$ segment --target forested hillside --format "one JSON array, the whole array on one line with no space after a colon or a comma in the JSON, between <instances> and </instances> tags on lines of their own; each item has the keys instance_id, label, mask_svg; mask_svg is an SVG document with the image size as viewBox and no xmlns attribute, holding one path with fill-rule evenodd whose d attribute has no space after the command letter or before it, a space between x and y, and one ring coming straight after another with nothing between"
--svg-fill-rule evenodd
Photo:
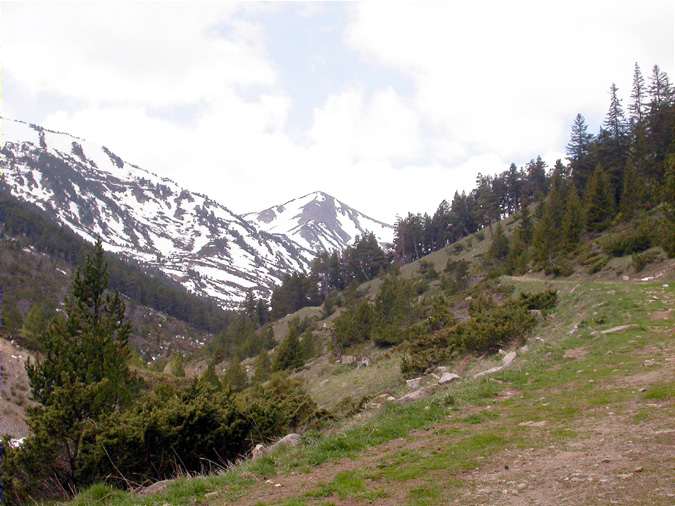
<instances>
[{"instance_id":1,"label":"forested hillside","mask_svg":"<svg viewBox=\"0 0 675 506\"><path fill-rule=\"evenodd\" d=\"M190 293L181 285L158 270L143 266L130 259L120 257L114 254L106 254L110 272L110 287L119 291L137 303L165 313L205 331L214 332L221 330L227 325L228 313L222 309L214 302ZM18 200L4 189L0 180L0 231L4 236L17 240L21 246L30 247L74 267L83 260L87 253L92 252L92 245L65 227L55 223L40 209L28 203Z\"/></svg>"}]
</instances>

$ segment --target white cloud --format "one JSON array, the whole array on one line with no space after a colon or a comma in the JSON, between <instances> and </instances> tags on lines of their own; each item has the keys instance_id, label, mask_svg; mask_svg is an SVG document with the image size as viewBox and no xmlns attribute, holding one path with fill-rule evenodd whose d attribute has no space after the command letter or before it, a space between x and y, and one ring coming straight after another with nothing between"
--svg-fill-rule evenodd
<instances>
[{"instance_id":1,"label":"white cloud","mask_svg":"<svg viewBox=\"0 0 675 506\"><path fill-rule=\"evenodd\" d=\"M546 2L532 0L503 2L470 1L413 3L409 2L362 2L355 6L347 36L349 43L373 60L396 68L408 74L416 83L416 107L421 114L444 132L445 138L461 145L470 153L498 153L505 158L521 159L534 153L559 150L566 140L571 119L578 110L596 119L604 114L608 103L607 90L611 81L615 80L627 97L634 61L640 61L645 72L654 63L662 64L669 73L673 68L673 25L672 2L665 0L641 4L627 1L587 1Z\"/></svg>"},{"instance_id":2,"label":"white cloud","mask_svg":"<svg viewBox=\"0 0 675 506\"><path fill-rule=\"evenodd\" d=\"M606 109L608 84L613 80L626 92L634 59L647 66L657 61L672 73L672 9L668 2L656 0L638 10L629 2L424 2L365 2L352 5L345 41L373 63L373 73L385 64L408 76L415 87L409 97L394 86L357 81L346 89L337 89L313 110L309 128L298 138L289 135L288 116L302 97L288 95L269 52L264 13L283 8L269 4L159 3L2 4L0 20L0 60L3 70L26 95L55 97L40 118L21 117L106 144L124 158L214 197L238 212L253 210L321 188L377 218L388 220L409 210L432 211L442 198L451 198L456 189L471 189L477 172L504 170L512 160L521 161L541 153L552 162L566 142L571 118L579 110L598 120ZM8 103L3 110L20 116L21 109Z\"/></svg>"}]
</instances>

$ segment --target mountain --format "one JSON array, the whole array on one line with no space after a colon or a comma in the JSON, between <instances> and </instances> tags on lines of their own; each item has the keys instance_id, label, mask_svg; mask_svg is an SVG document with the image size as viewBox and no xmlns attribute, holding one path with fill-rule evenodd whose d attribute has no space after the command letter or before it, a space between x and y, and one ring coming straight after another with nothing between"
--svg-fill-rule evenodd
<instances>
[{"instance_id":1,"label":"mountain","mask_svg":"<svg viewBox=\"0 0 675 506\"><path fill-rule=\"evenodd\" d=\"M354 240L357 235L362 235L366 232L374 233L378 241L384 245L393 243L393 226L374 219L354 209L330 195L321 191L317 191L258 212L248 213L243 216L259 228L273 234L280 234L292 239L306 249L313 251L342 250Z\"/></svg>"},{"instance_id":2,"label":"mountain","mask_svg":"<svg viewBox=\"0 0 675 506\"><path fill-rule=\"evenodd\" d=\"M369 218L324 193L312 194L246 217L236 214L220 203L202 194L189 191L170 179L162 177L128 162L107 148L66 133L54 131L32 124L0 117L0 175L7 190L14 196L35 205L88 241L100 237L106 250L118 253L164 272L194 293L216 299L225 307L234 307L251 288L264 297L286 272L307 270L316 254L322 249L342 248L357 234L371 227L385 242L391 235L389 226Z\"/></svg>"}]
</instances>

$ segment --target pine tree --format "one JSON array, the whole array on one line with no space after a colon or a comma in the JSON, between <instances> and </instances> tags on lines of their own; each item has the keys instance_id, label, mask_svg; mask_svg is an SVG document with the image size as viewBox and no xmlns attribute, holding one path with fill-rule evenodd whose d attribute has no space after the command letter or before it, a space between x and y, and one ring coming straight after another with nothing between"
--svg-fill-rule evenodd
<instances>
[{"instance_id":1,"label":"pine tree","mask_svg":"<svg viewBox=\"0 0 675 506\"><path fill-rule=\"evenodd\" d=\"M671 88L667 74L660 69L658 65L654 65L649 87L650 103L650 113L654 114L660 110L661 108L670 104L673 97L673 91Z\"/></svg>"},{"instance_id":2,"label":"pine tree","mask_svg":"<svg viewBox=\"0 0 675 506\"><path fill-rule=\"evenodd\" d=\"M543 206L542 217L536 223L534 228L532 244L532 253L534 262L541 268L547 268L552 263L556 250L558 234L553 217L553 213L549 200Z\"/></svg>"},{"instance_id":3,"label":"pine tree","mask_svg":"<svg viewBox=\"0 0 675 506\"><path fill-rule=\"evenodd\" d=\"M273 370L276 371L290 370L299 368L304 365L304 359L298 335L296 332L289 332L288 336L278 345L274 358L273 365Z\"/></svg>"},{"instance_id":4,"label":"pine tree","mask_svg":"<svg viewBox=\"0 0 675 506\"><path fill-rule=\"evenodd\" d=\"M565 251L572 251L578 245L584 228L583 217L583 207L577 193L576 188L572 185L567 193L567 197L565 211L562 222L562 245Z\"/></svg>"},{"instance_id":5,"label":"pine tree","mask_svg":"<svg viewBox=\"0 0 675 506\"><path fill-rule=\"evenodd\" d=\"M215 389L221 389L222 385L218 376L215 370L215 365L212 360L208 365L207 368L198 381L203 384Z\"/></svg>"},{"instance_id":6,"label":"pine tree","mask_svg":"<svg viewBox=\"0 0 675 506\"><path fill-rule=\"evenodd\" d=\"M128 368L129 351L127 343L131 328L125 317L125 308L119 294L107 292L108 272L100 240L96 245L93 254L86 258L83 266L75 272L71 293L65 304L65 316L55 318L47 330L40 338L43 354L35 363L28 361L26 368L34 400L38 405L29 411L27 420L32 432L29 448L48 470L49 474L57 477L64 483L76 486L84 477L79 475L78 465L83 433L86 427L101 417L120 409L129 400L134 380Z\"/></svg>"},{"instance_id":7,"label":"pine tree","mask_svg":"<svg viewBox=\"0 0 675 506\"><path fill-rule=\"evenodd\" d=\"M571 166L573 179L578 189L585 188L586 182L592 170L588 161L591 143L593 139L593 135L588 132L588 127L582 114L577 114L572 127L570 140L567 146L567 156Z\"/></svg>"},{"instance_id":8,"label":"pine tree","mask_svg":"<svg viewBox=\"0 0 675 506\"><path fill-rule=\"evenodd\" d=\"M531 216L529 211L528 206L524 206L521 211L520 216L520 220L518 229L520 236L520 240L526 245L530 244L532 240L533 228Z\"/></svg>"},{"instance_id":9,"label":"pine tree","mask_svg":"<svg viewBox=\"0 0 675 506\"><path fill-rule=\"evenodd\" d=\"M509 253L509 241L504 232L500 221L495 226L492 242L488 251L488 255L492 260L500 261L505 260Z\"/></svg>"},{"instance_id":10,"label":"pine tree","mask_svg":"<svg viewBox=\"0 0 675 506\"><path fill-rule=\"evenodd\" d=\"M625 119L621 102L618 96L618 89L613 82L610 88L610 107L604 122L604 126L610 134L611 138L616 142L622 142L626 134Z\"/></svg>"},{"instance_id":11,"label":"pine tree","mask_svg":"<svg viewBox=\"0 0 675 506\"><path fill-rule=\"evenodd\" d=\"M613 197L608 177L602 167L598 165L592 175L588 182L585 195L585 220L587 228L592 231L597 231L604 230L608 225L614 213L614 204Z\"/></svg>"},{"instance_id":12,"label":"pine tree","mask_svg":"<svg viewBox=\"0 0 675 506\"><path fill-rule=\"evenodd\" d=\"M270 376L272 367L268 352L263 350L256 359L254 369L253 383L258 384L264 383Z\"/></svg>"},{"instance_id":13,"label":"pine tree","mask_svg":"<svg viewBox=\"0 0 675 506\"><path fill-rule=\"evenodd\" d=\"M222 383L227 386L233 391L240 391L246 388L248 381L247 375L241 364L239 358L235 356L231 360L223 377Z\"/></svg>"},{"instance_id":14,"label":"pine tree","mask_svg":"<svg viewBox=\"0 0 675 506\"><path fill-rule=\"evenodd\" d=\"M634 216L636 211L642 208L644 204L644 196L645 190L642 180L639 176L631 158L627 161L623 179L623 188L620 203L620 207L621 217L626 220L630 220Z\"/></svg>"},{"instance_id":15,"label":"pine tree","mask_svg":"<svg viewBox=\"0 0 675 506\"><path fill-rule=\"evenodd\" d=\"M43 336L47 329L49 321L49 317L45 308L42 304L37 303L32 305L25 318L21 330L21 335L33 343L34 345L38 345L41 336Z\"/></svg>"},{"instance_id":16,"label":"pine tree","mask_svg":"<svg viewBox=\"0 0 675 506\"><path fill-rule=\"evenodd\" d=\"M629 106L630 118L632 125L642 124L644 111L646 90L645 82L639 66L637 62L635 62L634 67L633 81L631 95L631 105Z\"/></svg>"}]
</instances>

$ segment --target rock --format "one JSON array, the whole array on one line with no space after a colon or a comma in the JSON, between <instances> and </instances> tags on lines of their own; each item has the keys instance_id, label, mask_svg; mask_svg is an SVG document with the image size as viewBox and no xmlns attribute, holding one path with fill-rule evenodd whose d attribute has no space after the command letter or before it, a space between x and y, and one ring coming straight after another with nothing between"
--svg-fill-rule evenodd
<instances>
[{"instance_id":1,"label":"rock","mask_svg":"<svg viewBox=\"0 0 675 506\"><path fill-rule=\"evenodd\" d=\"M343 355L340 360L340 363L344 365L352 365L356 363L356 357L352 355Z\"/></svg>"},{"instance_id":2,"label":"rock","mask_svg":"<svg viewBox=\"0 0 675 506\"><path fill-rule=\"evenodd\" d=\"M438 385L443 385L449 383L458 379L460 379L460 376L454 373L446 372L442 374L442 375L438 381Z\"/></svg>"},{"instance_id":3,"label":"rock","mask_svg":"<svg viewBox=\"0 0 675 506\"><path fill-rule=\"evenodd\" d=\"M406 379L406 383L409 389L415 390L419 388L421 384L422 378L423 377L418 377L407 380Z\"/></svg>"},{"instance_id":4,"label":"rock","mask_svg":"<svg viewBox=\"0 0 675 506\"><path fill-rule=\"evenodd\" d=\"M260 444L257 444L252 451L251 456L252 459L256 459L262 456L266 453L264 445Z\"/></svg>"},{"instance_id":5,"label":"rock","mask_svg":"<svg viewBox=\"0 0 675 506\"><path fill-rule=\"evenodd\" d=\"M648 359L644 361L643 362L643 366L646 367L651 367L655 365L656 363L657 362L653 359Z\"/></svg>"},{"instance_id":6,"label":"rock","mask_svg":"<svg viewBox=\"0 0 675 506\"><path fill-rule=\"evenodd\" d=\"M525 353L529 351L529 349L528 345L524 345L518 350L522 353Z\"/></svg>"},{"instance_id":7,"label":"rock","mask_svg":"<svg viewBox=\"0 0 675 506\"><path fill-rule=\"evenodd\" d=\"M528 312L538 320L544 320L543 314L541 310L537 309L532 309Z\"/></svg>"},{"instance_id":8,"label":"rock","mask_svg":"<svg viewBox=\"0 0 675 506\"><path fill-rule=\"evenodd\" d=\"M205 499L209 499L214 498L218 496L218 492L214 491L215 492L210 492L205 494L204 497Z\"/></svg>"},{"instance_id":9,"label":"rock","mask_svg":"<svg viewBox=\"0 0 675 506\"><path fill-rule=\"evenodd\" d=\"M629 281L630 279L630 277L626 275L623 275L622 278L623 281Z\"/></svg>"},{"instance_id":10,"label":"rock","mask_svg":"<svg viewBox=\"0 0 675 506\"><path fill-rule=\"evenodd\" d=\"M421 399L429 395L429 390L425 388L420 388L408 393L396 400L397 404L404 404L416 401Z\"/></svg>"},{"instance_id":11,"label":"rock","mask_svg":"<svg viewBox=\"0 0 675 506\"><path fill-rule=\"evenodd\" d=\"M639 466L641 467L637 467L632 471L635 473L639 473L643 471L643 467Z\"/></svg>"},{"instance_id":12,"label":"rock","mask_svg":"<svg viewBox=\"0 0 675 506\"><path fill-rule=\"evenodd\" d=\"M441 376L446 373L450 372L449 369L449 367L445 366L439 366L435 368L435 373Z\"/></svg>"},{"instance_id":13,"label":"rock","mask_svg":"<svg viewBox=\"0 0 675 506\"><path fill-rule=\"evenodd\" d=\"M288 446L293 447L298 445L301 441L301 436L296 433L290 433L279 440L270 446L268 452L273 451L282 446Z\"/></svg>"},{"instance_id":14,"label":"rock","mask_svg":"<svg viewBox=\"0 0 675 506\"><path fill-rule=\"evenodd\" d=\"M362 357L357 363L357 368L368 367L370 366L370 359L367 357Z\"/></svg>"},{"instance_id":15,"label":"rock","mask_svg":"<svg viewBox=\"0 0 675 506\"><path fill-rule=\"evenodd\" d=\"M635 328L638 326L635 324L626 324L628 325L623 325L614 327L601 331L601 334L608 334L620 332L626 330L633 328Z\"/></svg>"},{"instance_id":16,"label":"rock","mask_svg":"<svg viewBox=\"0 0 675 506\"><path fill-rule=\"evenodd\" d=\"M154 483L146 487L139 489L136 493L141 496L146 496L158 494L164 491L174 480L163 480Z\"/></svg>"},{"instance_id":17,"label":"rock","mask_svg":"<svg viewBox=\"0 0 675 506\"><path fill-rule=\"evenodd\" d=\"M538 422L532 421L522 422L518 424L519 426L526 427L543 427L548 423L544 420Z\"/></svg>"},{"instance_id":18,"label":"rock","mask_svg":"<svg viewBox=\"0 0 675 506\"><path fill-rule=\"evenodd\" d=\"M525 483L520 483L517 485L517 489L520 491L521 491L527 488L527 484Z\"/></svg>"},{"instance_id":19,"label":"rock","mask_svg":"<svg viewBox=\"0 0 675 506\"><path fill-rule=\"evenodd\" d=\"M503 368L503 366L497 366L478 373L474 375L474 378L478 378L487 375L495 373L501 371Z\"/></svg>"},{"instance_id":20,"label":"rock","mask_svg":"<svg viewBox=\"0 0 675 506\"><path fill-rule=\"evenodd\" d=\"M512 351L508 353L503 357L502 362L504 367L508 367L513 361L516 357L516 351Z\"/></svg>"}]
</instances>

